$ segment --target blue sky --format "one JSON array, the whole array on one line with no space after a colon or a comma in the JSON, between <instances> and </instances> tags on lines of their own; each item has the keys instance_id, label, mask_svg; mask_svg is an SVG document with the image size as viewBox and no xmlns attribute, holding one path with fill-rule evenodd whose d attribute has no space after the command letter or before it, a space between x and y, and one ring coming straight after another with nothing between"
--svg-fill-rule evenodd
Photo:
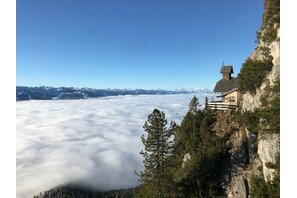
<instances>
[{"instance_id":1,"label":"blue sky","mask_svg":"<svg viewBox=\"0 0 297 198\"><path fill-rule=\"evenodd\" d=\"M223 61L227 64L233 64L236 76L240 70L242 63L256 46L256 32L260 27L263 9L263 2L258 0L133 0L17 0L17 22L16 73L17 85L34 86L67 86L101 88L143 88L147 89L158 88L208 88L212 89L221 76L219 72Z\"/></svg>"}]
</instances>

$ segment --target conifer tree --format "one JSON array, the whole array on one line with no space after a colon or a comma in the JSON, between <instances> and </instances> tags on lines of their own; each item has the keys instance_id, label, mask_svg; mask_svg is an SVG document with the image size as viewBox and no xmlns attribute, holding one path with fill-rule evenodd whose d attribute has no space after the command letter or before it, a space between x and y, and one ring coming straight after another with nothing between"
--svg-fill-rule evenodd
<instances>
[{"instance_id":1,"label":"conifer tree","mask_svg":"<svg viewBox=\"0 0 297 198\"><path fill-rule=\"evenodd\" d=\"M198 109L199 105L199 101L195 94L194 96L189 103L189 109L187 113L182 122L181 126L182 130L185 134L185 136L184 136L186 144L190 146L187 146L189 149L194 151L195 150L189 148L191 148L196 147L198 143L199 123L203 116L203 112L202 111Z\"/></svg>"},{"instance_id":2,"label":"conifer tree","mask_svg":"<svg viewBox=\"0 0 297 198\"><path fill-rule=\"evenodd\" d=\"M165 117L165 113L157 109L153 109L155 110L149 116L143 127L147 134L147 138L143 135L141 138L145 148L140 153L144 158L144 170L139 173L140 179L143 183L143 187L138 193L141 198L141 194L151 197L165 197L167 191L168 193L169 183L171 182L169 178L169 173L165 170L169 167L168 162L168 158L171 154L172 150L172 139L171 137L176 126L176 125L173 121L168 129L166 126L167 124L167 120Z\"/></svg>"},{"instance_id":3,"label":"conifer tree","mask_svg":"<svg viewBox=\"0 0 297 198\"><path fill-rule=\"evenodd\" d=\"M174 175L178 192L184 197L209 197L218 196L221 191L217 177L221 159L224 150L223 146L212 131L210 126L213 124L214 120L213 116L210 112L198 110L195 115L190 112L189 111L182 121L182 122L177 134L178 140L175 145L174 155L179 155L175 158L180 162L175 169L175 173ZM191 159L184 163L181 162L187 152L191 155Z\"/></svg>"},{"instance_id":4,"label":"conifer tree","mask_svg":"<svg viewBox=\"0 0 297 198\"><path fill-rule=\"evenodd\" d=\"M194 114L198 111L199 101L197 97L196 96L195 94L194 96L189 104L189 111L187 111L191 113Z\"/></svg>"}]
</instances>

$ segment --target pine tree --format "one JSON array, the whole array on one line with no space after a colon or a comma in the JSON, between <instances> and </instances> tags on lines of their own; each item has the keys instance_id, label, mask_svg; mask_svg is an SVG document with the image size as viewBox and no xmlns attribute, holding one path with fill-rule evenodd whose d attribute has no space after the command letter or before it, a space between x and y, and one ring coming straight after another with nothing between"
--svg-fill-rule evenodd
<instances>
[{"instance_id":1,"label":"pine tree","mask_svg":"<svg viewBox=\"0 0 297 198\"><path fill-rule=\"evenodd\" d=\"M197 97L196 96L195 94L194 96L189 104L189 112L193 114L194 114L198 111L199 101Z\"/></svg>"},{"instance_id":2,"label":"pine tree","mask_svg":"<svg viewBox=\"0 0 297 198\"><path fill-rule=\"evenodd\" d=\"M165 113L157 109L153 109L155 110L149 116L143 127L147 134L147 138L143 134L141 138L145 148L140 153L144 158L144 170L139 173L140 181L143 182L143 186L138 193L138 196L153 197L166 197L166 192L168 192L170 180L168 171L167 170L169 166L168 163L168 158L171 154L172 150L172 139L171 137L176 126L176 125L173 121L168 129L166 126L167 124L167 120L165 117Z\"/></svg>"},{"instance_id":3,"label":"pine tree","mask_svg":"<svg viewBox=\"0 0 297 198\"><path fill-rule=\"evenodd\" d=\"M211 112L198 110L195 114L188 112L182 121L182 122L177 134L178 139L175 144L175 149L173 153L176 157L176 160L180 162L175 169L174 179L175 179L178 192L184 196L181 197L214 197L219 195L221 191L217 176L224 149L222 144L211 130L211 126L214 122L214 118ZM183 164L182 160L187 152L192 158Z\"/></svg>"},{"instance_id":4,"label":"pine tree","mask_svg":"<svg viewBox=\"0 0 297 198\"><path fill-rule=\"evenodd\" d=\"M189 107L188 111L181 124L181 129L179 132L182 138L182 142L184 143L185 147L185 152L188 153L194 152L194 148L198 146L197 145L199 141L199 132L200 124L199 124L203 117L203 113L202 111L198 109L199 104L199 100L195 95L191 100L189 104Z\"/></svg>"}]
</instances>

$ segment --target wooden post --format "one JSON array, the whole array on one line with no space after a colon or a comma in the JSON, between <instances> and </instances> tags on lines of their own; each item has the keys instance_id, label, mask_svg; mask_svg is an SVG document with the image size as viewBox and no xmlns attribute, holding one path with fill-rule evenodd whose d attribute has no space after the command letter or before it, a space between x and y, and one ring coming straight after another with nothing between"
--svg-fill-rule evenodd
<instances>
[{"instance_id":1,"label":"wooden post","mask_svg":"<svg viewBox=\"0 0 297 198\"><path fill-rule=\"evenodd\" d=\"M205 110L208 106L208 97L205 97Z\"/></svg>"}]
</instances>

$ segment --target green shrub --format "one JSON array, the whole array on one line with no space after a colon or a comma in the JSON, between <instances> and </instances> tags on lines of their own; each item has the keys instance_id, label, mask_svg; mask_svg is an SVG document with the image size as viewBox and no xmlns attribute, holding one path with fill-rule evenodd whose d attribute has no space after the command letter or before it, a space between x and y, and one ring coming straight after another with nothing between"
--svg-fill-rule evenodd
<instances>
[{"instance_id":1,"label":"green shrub","mask_svg":"<svg viewBox=\"0 0 297 198\"><path fill-rule=\"evenodd\" d=\"M261 108L259 113L261 120L261 130L262 132L273 133L279 133L280 131L280 80L278 77L273 87L270 89L268 94L262 95L266 97L261 97L261 104L262 102Z\"/></svg>"},{"instance_id":2,"label":"green shrub","mask_svg":"<svg viewBox=\"0 0 297 198\"><path fill-rule=\"evenodd\" d=\"M249 93L254 94L255 94L258 87L260 87L268 73L272 70L273 64L271 60L271 58L269 58L262 60L253 60L250 58L248 58L243 65L238 76L238 80L239 80L238 84L238 88L241 93L251 92Z\"/></svg>"},{"instance_id":3,"label":"green shrub","mask_svg":"<svg viewBox=\"0 0 297 198\"><path fill-rule=\"evenodd\" d=\"M233 115L234 120L238 122L242 126L246 127L249 130L254 132L269 133L280 133L280 80L278 77L271 88L269 85L264 88L264 93L261 98L261 106L253 111L242 111L234 112Z\"/></svg>"},{"instance_id":4,"label":"green shrub","mask_svg":"<svg viewBox=\"0 0 297 198\"><path fill-rule=\"evenodd\" d=\"M253 177L251 181L251 188L250 197L253 198L279 198L280 196L280 187L279 183L273 182L265 182L264 179L255 177Z\"/></svg>"},{"instance_id":5,"label":"green shrub","mask_svg":"<svg viewBox=\"0 0 297 198\"><path fill-rule=\"evenodd\" d=\"M277 38L277 30L274 28L268 28L266 31L265 30L261 36L261 40L264 42L270 43L276 40Z\"/></svg>"},{"instance_id":6,"label":"green shrub","mask_svg":"<svg viewBox=\"0 0 297 198\"><path fill-rule=\"evenodd\" d=\"M254 112L250 111L245 111L241 112L239 111L234 113L234 117L235 121L239 123L242 126L246 127L249 131L258 132L259 130L260 116L259 111L257 108Z\"/></svg>"},{"instance_id":7,"label":"green shrub","mask_svg":"<svg viewBox=\"0 0 297 198\"><path fill-rule=\"evenodd\" d=\"M257 177L252 177L251 184L250 198L279 198L280 196L280 157L279 152L276 157L276 164L268 163L265 165L269 168L275 169L275 172L273 180L265 182L264 179Z\"/></svg>"},{"instance_id":8,"label":"green shrub","mask_svg":"<svg viewBox=\"0 0 297 198\"><path fill-rule=\"evenodd\" d=\"M256 177L253 177L251 181L251 188L250 197L253 198L269 198L269 195L266 182L265 183L264 179Z\"/></svg>"}]
</instances>

